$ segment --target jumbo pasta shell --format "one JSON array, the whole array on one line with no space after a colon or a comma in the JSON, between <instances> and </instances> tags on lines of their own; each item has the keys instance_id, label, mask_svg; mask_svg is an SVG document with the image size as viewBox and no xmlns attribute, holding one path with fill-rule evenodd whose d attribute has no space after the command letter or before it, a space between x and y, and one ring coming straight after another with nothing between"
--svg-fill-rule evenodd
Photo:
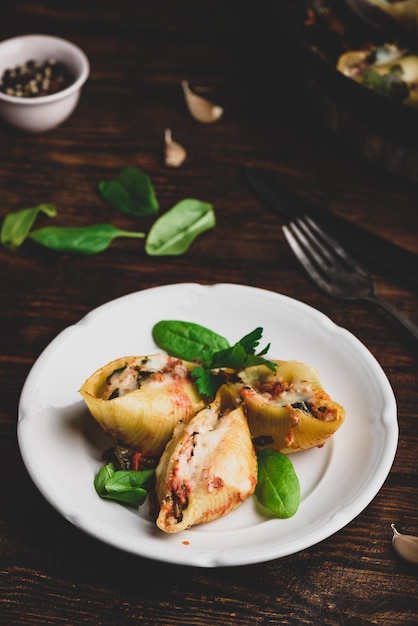
<instances>
[{"instance_id":1,"label":"jumbo pasta shell","mask_svg":"<svg viewBox=\"0 0 418 626\"><path fill-rule=\"evenodd\" d=\"M219 390L213 403L203 409L187 423L179 424L165 450L156 469L156 492L160 508L156 523L159 528L168 533L176 533L194 525L218 519L236 508L253 493L257 482L257 461L244 411L242 406L236 407L233 392L224 384Z\"/></svg>"},{"instance_id":2,"label":"jumbo pasta shell","mask_svg":"<svg viewBox=\"0 0 418 626\"><path fill-rule=\"evenodd\" d=\"M263 365L246 368L238 374L243 386L238 390L246 406L248 423L255 446L260 448L270 447L284 453L290 453L314 447L321 447L341 426L345 417L345 412L342 406L332 400L322 387L317 372L307 365L296 361L276 361L276 372Z\"/></svg>"},{"instance_id":3,"label":"jumbo pasta shell","mask_svg":"<svg viewBox=\"0 0 418 626\"><path fill-rule=\"evenodd\" d=\"M143 357L125 357L114 360L98 370L87 379L80 390L91 414L116 443L152 455L159 455L172 435L175 426L179 420L187 421L205 405L189 375L194 364L162 354L156 354Z\"/></svg>"}]
</instances>

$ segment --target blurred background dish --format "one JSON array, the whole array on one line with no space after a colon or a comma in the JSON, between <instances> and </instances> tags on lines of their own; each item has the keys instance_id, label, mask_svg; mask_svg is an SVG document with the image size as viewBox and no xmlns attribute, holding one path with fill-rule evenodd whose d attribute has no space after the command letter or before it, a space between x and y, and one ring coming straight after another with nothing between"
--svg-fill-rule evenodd
<instances>
[{"instance_id":1,"label":"blurred background dish","mask_svg":"<svg viewBox=\"0 0 418 626\"><path fill-rule=\"evenodd\" d=\"M294 68L303 91L303 95L317 120L346 144L347 149L353 149L378 166L412 181L418 181L418 108L410 105L415 95L413 90L409 102L406 93L393 97L384 94L384 89L375 89L341 71L341 64L346 64L348 57L361 51L373 52L377 48L388 47L395 48L414 60L417 50L418 36L415 22L409 18L407 29L401 20L396 20L379 8L378 3L361 0L362 4L377 12L375 16L383 16L380 22L375 17L375 24L358 11L353 9L352 2L339 0L286 0L280 9L280 19L287 27L289 42L293 52ZM418 1L405 0L401 3L405 6L413 4L416 12ZM411 82L411 90L418 86L418 70L415 84ZM398 73L399 78L405 78L401 68ZM399 60L393 59L393 67Z\"/></svg>"},{"instance_id":2,"label":"blurred background dish","mask_svg":"<svg viewBox=\"0 0 418 626\"><path fill-rule=\"evenodd\" d=\"M0 115L8 123L24 131L38 133L49 130L59 125L71 115L78 103L82 87L88 78L90 68L88 59L80 48L67 40L52 36L40 34L18 36L0 43Z\"/></svg>"}]
</instances>

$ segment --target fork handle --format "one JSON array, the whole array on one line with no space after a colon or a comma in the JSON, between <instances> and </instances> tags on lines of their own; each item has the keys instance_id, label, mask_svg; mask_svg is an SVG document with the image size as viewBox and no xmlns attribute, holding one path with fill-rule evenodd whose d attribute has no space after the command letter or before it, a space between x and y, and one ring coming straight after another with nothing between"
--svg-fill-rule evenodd
<instances>
[{"instance_id":1,"label":"fork handle","mask_svg":"<svg viewBox=\"0 0 418 626\"><path fill-rule=\"evenodd\" d=\"M390 314L393 318L399 322L402 327L412 335L414 339L418 342L418 326L412 322L409 318L405 317L397 308L385 300L381 298L375 294L372 296L366 298L366 299L380 306Z\"/></svg>"}]
</instances>

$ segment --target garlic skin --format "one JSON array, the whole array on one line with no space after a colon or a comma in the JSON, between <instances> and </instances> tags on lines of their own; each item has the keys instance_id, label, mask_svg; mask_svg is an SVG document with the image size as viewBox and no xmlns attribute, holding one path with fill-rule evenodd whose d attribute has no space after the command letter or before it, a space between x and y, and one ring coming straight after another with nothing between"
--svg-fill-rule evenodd
<instances>
[{"instance_id":1,"label":"garlic skin","mask_svg":"<svg viewBox=\"0 0 418 626\"><path fill-rule=\"evenodd\" d=\"M411 563L418 564L418 537L415 536L402 534L398 532L394 524L390 524L393 531L392 544L397 554L403 559Z\"/></svg>"},{"instance_id":2,"label":"garlic skin","mask_svg":"<svg viewBox=\"0 0 418 626\"><path fill-rule=\"evenodd\" d=\"M186 158L187 154L185 148L178 143L173 140L171 130L167 128L165 131L165 164L169 167L178 167L182 165Z\"/></svg>"},{"instance_id":3,"label":"garlic skin","mask_svg":"<svg viewBox=\"0 0 418 626\"><path fill-rule=\"evenodd\" d=\"M202 123L212 123L220 119L224 112L223 108L196 94L191 90L187 81L182 81L182 86L187 106L190 113L196 120Z\"/></svg>"}]
</instances>

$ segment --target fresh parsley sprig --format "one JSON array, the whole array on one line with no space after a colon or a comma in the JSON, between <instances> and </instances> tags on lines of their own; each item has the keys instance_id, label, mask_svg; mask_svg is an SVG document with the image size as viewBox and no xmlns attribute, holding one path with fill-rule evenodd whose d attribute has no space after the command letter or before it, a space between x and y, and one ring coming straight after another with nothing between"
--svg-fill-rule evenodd
<instances>
[{"instance_id":1,"label":"fresh parsley sprig","mask_svg":"<svg viewBox=\"0 0 418 626\"><path fill-rule=\"evenodd\" d=\"M263 364L274 370L276 364L263 358L270 348L270 343L256 355L255 351L259 344L263 331L262 327L258 327L250 333L246 335L231 347L213 353L210 367L214 368L225 367L235 369L242 369L250 366Z\"/></svg>"},{"instance_id":2,"label":"fresh parsley sprig","mask_svg":"<svg viewBox=\"0 0 418 626\"><path fill-rule=\"evenodd\" d=\"M265 365L275 371L275 363L264 358L270 347L270 343L256 355L256 351L262 337L263 329L258 327L231 346L227 340L213 331L202 326L193 323L174 320L164 320L155 325L153 329L153 337L157 344L173 356L198 363L192 372L192 377L195 381L201 395L213 398L217 390L225 379L219 370L225 369L240 370L253 365Z\"/></svg>"}]
</instances>

